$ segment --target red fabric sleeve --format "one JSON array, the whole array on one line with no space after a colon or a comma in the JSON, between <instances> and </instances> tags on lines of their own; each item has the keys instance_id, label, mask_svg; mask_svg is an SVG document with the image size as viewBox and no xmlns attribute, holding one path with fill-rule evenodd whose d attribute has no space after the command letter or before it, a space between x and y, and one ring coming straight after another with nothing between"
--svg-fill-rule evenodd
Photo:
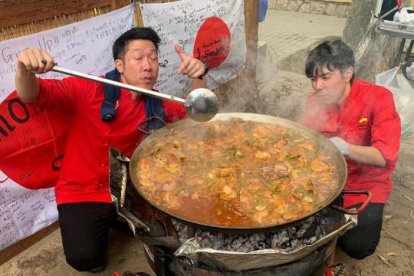
<instances>
[{"instance_id":1,"label":"red fabric sleeve","mask_svg":"<svg viewBox=\"0 0 414 276\"><path fill-rule=\"evenodd\" d=\"M60 109L64 109L67 111L72 111L76 109L79 105L78 101L87 97L94 96L89 92L94 90L97 84L91 81L84 80L79 78L72 77L68 77L61 80L53 79L38 79L40 90L38 101L35 103L39 106L47 110Z\"/></svg>"},{"instance_id":2,"label":"red fabric sleeve","mask_svg":"<svg viewBox=\"0 0 414 276\"><path fill-rule=\"evenodd\" d=\"M387 162L388 166L395 164L398 158L398 154L400 145L401 129L401 125L400 118L395 108L393 97L389 91L384 89L376 98L377 101L375 107L375 115L371 131L371 145L380 150Z\"/></svg>"}]
</instances>

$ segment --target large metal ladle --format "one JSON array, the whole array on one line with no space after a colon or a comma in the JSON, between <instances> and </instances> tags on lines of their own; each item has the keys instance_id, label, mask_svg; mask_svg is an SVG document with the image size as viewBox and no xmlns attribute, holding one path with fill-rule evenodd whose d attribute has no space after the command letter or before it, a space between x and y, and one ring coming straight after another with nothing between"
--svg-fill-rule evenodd
<instances>
[{"instance_id":1,"label":"large metal ladle","mask_svg":"<svg viewBox=\"0 0 414 276\"><path fill-rule=\"evenodd\" d=\"M218 110L218 101L216 95L210 90L203 88L196 89L190 92L186 99L184 99L170 95L130 85L99 77L59 67L55 65L51 70L55 72L66 74L113 86L129 90L135 92L146 94L154 97L177 102L184 105L189 117L196 121L205 122L213 118L216 114Z\"/></svg>"}]
</instances>

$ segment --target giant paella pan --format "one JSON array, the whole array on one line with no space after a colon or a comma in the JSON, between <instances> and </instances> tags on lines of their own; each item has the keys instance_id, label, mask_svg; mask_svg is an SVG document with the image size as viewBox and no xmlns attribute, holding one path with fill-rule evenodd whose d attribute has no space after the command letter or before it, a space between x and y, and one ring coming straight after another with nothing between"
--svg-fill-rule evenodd
<instances>
[{"instance_id":1,"label":"giant paella pan","mask_svg":"<svg viewBox=\"0 0 414 276\"><path fill-rule=\"evenodd\" d=\"M251 230L270 229L298 221L308 217L331 205L333 201L342 194L347 176L346 164L344 158L332 143L321 134L298 123L272 116L246 113L219 113L208 123L201 123L188 119L167 125L153 133L142 142L133 153L129 167L130 176L138 193L153 206L171 217L198 227L219 230Z\"/></svg>"}]
</instances>

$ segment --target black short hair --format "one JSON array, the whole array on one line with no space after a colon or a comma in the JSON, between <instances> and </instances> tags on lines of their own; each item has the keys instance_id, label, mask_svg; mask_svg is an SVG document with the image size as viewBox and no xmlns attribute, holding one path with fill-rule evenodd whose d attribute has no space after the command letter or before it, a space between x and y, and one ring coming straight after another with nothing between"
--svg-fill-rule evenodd
<instances>
[{"instance_id":1,"label":"black short hair","mask_svg":"<svg viewBox=\"0 0 414 276\"><path fill-rule=\"evenodd\" d=\"M129 41L138 39L149 40L153 42L158 52L158 46L160 42L160 38L156 32L152 28L148 27L135 27L125 32L116 39L113 45L113 56L114 60L122 58L125 53L126 47L128 45Z\"/></svg>"},{"instance_id":2,"label":"black short hair","mask_svg":"<svg viewBox=\"0 0 414 276\"><path fill-rule=\"evenodd\" d=\"M325 65L329 70L339 69L342 73L343 72L350 67L355 67L355 57L352 49L340 39L333 40L328 40L323 42L313 49L308 55L305 66L305 73L308 78L314 78L322 69ZM352 83L354 75L351 80Z\"/></svg>"}]
</instances>

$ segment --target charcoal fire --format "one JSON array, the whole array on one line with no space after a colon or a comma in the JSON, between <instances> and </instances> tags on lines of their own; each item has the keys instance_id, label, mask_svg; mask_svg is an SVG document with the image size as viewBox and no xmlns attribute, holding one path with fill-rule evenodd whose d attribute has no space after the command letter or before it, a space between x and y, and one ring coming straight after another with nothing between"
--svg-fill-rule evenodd
<instances>
[{"instance_id":1,"label":"charcoal fire","mask_svg":"<svg viewBox=\"0 0 414 276\"><path fill-rule=\"evenodd\" d=\"M313 216L300 223L293 226L286 227L280 230L269 233L241 234L219 233L215 233L198 229L196 230L194 235L201 248L211 248L217 250L222 250L236 252L245 252L245 253L257 250L270 249L278 250L282 252L289 252L293 250L313 243L325 235L324 230L320 228L321 223L319 217ZM189 237L188 232L188 226L174 219L172 222L182 243L186 241ZM314 227L316 223L318 226Z\"/></svg>"}]
</instances>

